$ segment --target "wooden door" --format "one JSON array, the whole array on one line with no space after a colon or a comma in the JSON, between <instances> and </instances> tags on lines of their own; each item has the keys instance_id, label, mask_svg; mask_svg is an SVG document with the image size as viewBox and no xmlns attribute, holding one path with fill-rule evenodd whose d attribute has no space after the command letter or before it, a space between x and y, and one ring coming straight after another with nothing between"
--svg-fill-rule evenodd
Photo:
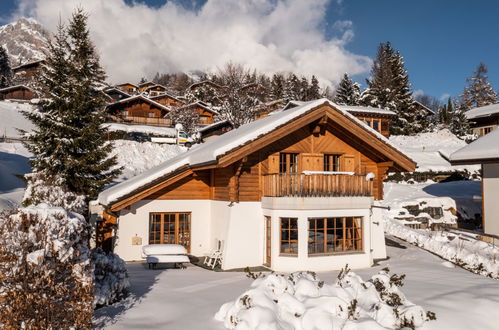
<instances>
[{"instance_id":1,"label":"wooden door","mask_svg":"<svg viewBox=\"0 0 499 330\"><path fill-rule=\"evenodd\" d=\"M191 214L183 212L184 213L151 213L150 215L149 244L176 244L183 245L190 253L190 236L191 226L190 222Z\"/></svg>"},{"instance_id":2,"label":"wooden door","mask_svg":"<svg viewBox=\"0 0 499 330\"><path fill-rule=\"evenodd\" d=\"M265 216L265 264L270 267L271 265L271 243L272 239L271 232L271 219L273 219L269 216Z\"/></svg>"}]
</instances>

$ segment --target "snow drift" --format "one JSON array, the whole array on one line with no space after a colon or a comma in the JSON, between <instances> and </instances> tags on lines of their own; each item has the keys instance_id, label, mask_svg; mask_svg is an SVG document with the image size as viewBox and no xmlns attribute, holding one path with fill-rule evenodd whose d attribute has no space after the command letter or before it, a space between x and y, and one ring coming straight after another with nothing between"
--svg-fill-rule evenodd
<instances>
[{"instance_id":1,"label":"snow drift","mask_svg":"<svg viewBox=\"0 0 499 330\"><path fill-rule=\"evenodd\" d=\"M227 329L334 329L392 329L406 327L413 328L420 328L428 319L434 319L434 314L426 311L420 306L412 304L399 289L405 276L390 275L387 268L373 276L369 281L363 281L361 277L345 268L338 277L338 281L334 284L326 284L318 278L314 272L298 272L287 275L273 273L259 277L251 284L251 288L238 297L235 301L224 304L215 316L216 320L223 322Z\"/></svg>"}]
</instances>

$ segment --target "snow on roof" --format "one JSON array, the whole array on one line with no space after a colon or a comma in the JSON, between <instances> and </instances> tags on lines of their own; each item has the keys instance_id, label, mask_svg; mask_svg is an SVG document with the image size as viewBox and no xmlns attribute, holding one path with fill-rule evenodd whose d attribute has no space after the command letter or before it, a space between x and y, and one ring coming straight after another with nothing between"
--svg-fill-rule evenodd
<instances>
[{"instance_id":1,"label":"snow on roof","mask_svg":"<svg viewBox=\"0 0 499 330\"><path fill-rule=\"evenodd\" d=\"M486 117L494 115L499 115L499 103L495 104L494 104L476 108L469 110L465 112L465 115L468 120L471 120L477 118Z\"/></svg>"},{"instance_id":2,"label":"snow on roof","mask_svg":"<svg viewBox=\"0 0 499 330\"><path fill-rule=\"evenodd\" d=\"M31 91L34 91L31 88L25 85L14 85L16 86L12 86L6 87L2 89L0 89L0 92L5 92L19 88L23 88L27 89Z\"/></svg>"},{"instance_id":3,"label":"snow on roof","mask_svg":"<svg viewBox=\"0 0 499 330\"><path fill-rule=\"evenodd\" d=\"M302 105L241 126L224 134L222 138L212 139L202 144L196 145L185 153L171 159L162 164L124 182L120 183L105 190L100 193L98 199L99 203L107 205L131 193L152 182L168 175L185 166L193 166L215 162L217 158L276 129L281 126L311 111L316 107L326 104L338 109L346 116L357 123L384 143L389 145L394 149L399 150L382 135L373 129L367 126L361 121L325 98L324 98L312 101L302 103Z\"/></svg>"},{"instance_id":4,"label":"snow on roof","mask_svg":"<svg viewBox=\"0 0 499 330\"><path fill-rule=\"evenodd\" d=\"M132 101L136 99L140 99L150 103L156 106L165 110L170 111L171 109L170 107L159 103L155 101L140 94L139 95L131 96L131 97L120 100L113 103L111 103L107 106L111 106L123 103L128 103L126 102Z\"/></svg>"},{"instance_id":5,"label":"snow on roof","mask_svg":"<svg viewBox=\"0 0 499 330\"><path fill-rule=\"evenodd\" d=\"M499 129L494 129L493 131L483 136L466 146L451 154L449 158L451 162L460 162L467 161L476 163L480 163L481 160L497 159L499 162Z\"/></svg>"},{"instance_id":6,"label":"snow on roof","mask_svg":"<svg viewBox=\"0 0 499 330\"><path fill-rule=\"evenodd\" d=\"M106 123L101 125L102 127L106 128L110 131L138 132L149 134L159 135L163 136L176 137L176 132L175 128L169 127L150 126L144 125L129 125L117 123Z\"/></svg>"},{"instance_id":7,"label":"snow on roof","mask_svg":"<svg viewBox=\"0 0 499 330\"><path fill-rule=\"evenodd\" d=\"M197 131L201 133L213 128L220 126L223 126L225 124L230 124L228 120L222 120L205 126L199 129L199 130Z\"/></svg>"},{"instance_id":8,"label":"snow on roof","mask_svg":"<svg viewBox=\"0 0 499 330\"><path fill-rule=\"evenodd\" d=\"M434 111L423 104L420 102L415 100L414 99L413 104L416 104L422 107L423 108L429 113L433 115L437 114L434 112L436 111Z\"/></svg>"},{"instance_id":9,"label":"snow on roof","mask_svg":"<svg viewBox=\"0 0 499 330\"><path fill-rule=\"evenodd\" d=\"M215 114L216 115L220 114L219 113L207 105L200 101L198 101L196 102L184 105L180 107L181 109L184 108L188 108L196 105L206 110Z\"/></svg>"},{"instance_id":10,"label":"snow on roof","mask_svg":"<svg viewBox=\"0 0 499 330\"><path fill-rule=\"evenodd\" d=\"M357 106L338 105L341 109L349 112L364 113L382 114L385 115L396 115L396 113L390 110L386 109L370 107L358 106Z\"/></svg>"}]
</instances>

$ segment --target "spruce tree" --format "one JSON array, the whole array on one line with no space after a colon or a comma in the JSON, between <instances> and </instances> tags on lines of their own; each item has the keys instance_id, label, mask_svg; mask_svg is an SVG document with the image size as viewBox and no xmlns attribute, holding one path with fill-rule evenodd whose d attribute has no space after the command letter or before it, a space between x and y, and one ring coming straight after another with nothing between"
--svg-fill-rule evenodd
<instances>
[{"instance_id":1,"label":"spruce tree","mask_svg":"<svg viewBox=\"0 0 499 330\"><path fill-rule=\"evenodd\" d=\"M11 69L8 55L4 47L0 45L0 88L4 88L9 86L12 82L12 71Z\"/></svg>"},{"instance_id":2,"label":"spruce tree","mask_svg":"<svg viewBox=\"0 0 499 330\"><path fill-rule=\"evenodd\" d=\"M341 105L349 105L354 106L359 105L360 92L360 88L359 84L352 81L347 73L345 73L337 88L333 101L334 102Z\"/></svg>"},{"instance_id":3,"label":"spruce tree","mask_svg":"<svg viewBox=\"0 0 499 330\"><path fill-rule=\"evenodd\" d=\"M283 98L284 96L284 76L281 74L274 74L272 78L271 85L271 95L274 100Z\"/></svg>"},{"instance_id":4,"label":"spruce tree","mask_svg":"<svg viewBox=\"0 0 499 330\"><path fill-rule=\"evenodd\" d=\"M453 112L448 112L451 116L449 122L450 126L450 130L458 137L462 137L469 133L470 129L469 123L465 115L466 109L462 104L460 105L455 105Z\"/></svg>"},{"instance_id":5,"label":"spruce tree","mask_svg":"<svg viewBox=\"0 0 499 330\"><path fill-rule=\"evenodd\" d=\"M461 96L461 102L464 109L468 110L472 108L484 106L497 103L497 95L493 88L488 80L487 74L488 70L484 63L480 63L472 77L467 79L468 84L465 88L463 93Z\"/></svg>"},{"instance_id":6,"label":"spruce tree","mask_svg":"<svg viewBox=\"0 0 499 330\"><path fill-rule=\"evenodd\" d=\"M73 193L84 195L88 198L95 198L102 187L111 182L121 171L115 168L116 162L115 157L109 157L112 146L104 140L104 130L100 127L105 118L105 101L100 89L106 76L99 63L95 48L90 40L87 25L87 15L80 9L75 11L67 28L61 25L49 46L49 52L40 82L44 100L37 111L25 112L24 114L36 126L33 132L26 135L26 146L35 156L32 162L33 171L47 177L56 177L63 187Z\"/></svg>"},{"instance_id":7,"label":"spruce tree","mask_svg":"<svg viewBox=\"0 0 499 330\"><path fill-rule=\"evenodd\" d=\"M309 99L308 93L309 91L309 85L308 81L306 77L302 77L300 83L300 91L299 100L302 101L308 101Z\"/></svg>"},{"instance_id":8,"label":"spruce tree","mask_svg":"<svg viewBox=\"0 0 499 330\"><path fill-rule=\"evenodd\" d=\"M367 79L368 89L361 95L361 101L364 105L390 109L397 113L397 117L390 123L390 130L392 134L413 134L425 130L426 114L423 110L417 111L413 104L414 102L410 87L408 74L404 66L403 58L399 51L394 50L389 42L380 44L371 72L371 79Z\"/></svg>"},{"instance_id":9,"label":"spruce tree","mask_svg":"<svg viewBox=\"0 0 499 330\"><path fill-rule=\"evenodd\" d=\"M319 82L317 78L313 75L311 79L311 81L310 85L308 89L308 93L307 94L308 100L313 100L318 99L321 97L320 90Z\"/></svg>"}]
</instances>

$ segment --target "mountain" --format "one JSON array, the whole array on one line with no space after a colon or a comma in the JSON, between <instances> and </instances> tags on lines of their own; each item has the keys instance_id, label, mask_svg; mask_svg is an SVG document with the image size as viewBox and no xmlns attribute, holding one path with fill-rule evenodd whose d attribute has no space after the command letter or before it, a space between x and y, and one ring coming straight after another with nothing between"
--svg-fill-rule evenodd
<instances>
[{"instance_id":1,"label":"mountain","mask_svg":"<svg viewBox=\"0 0 499 330\"><path fill-rule=\"evenodd\" d=\"M0 44L6 49L11 61L11 65L15 66L29 62L45 58L44 52L47 52L47 43L49 35L44 29L36 20L29 18L20 18L17 21L0 27Z\"/></svg>"}]
</instances>

